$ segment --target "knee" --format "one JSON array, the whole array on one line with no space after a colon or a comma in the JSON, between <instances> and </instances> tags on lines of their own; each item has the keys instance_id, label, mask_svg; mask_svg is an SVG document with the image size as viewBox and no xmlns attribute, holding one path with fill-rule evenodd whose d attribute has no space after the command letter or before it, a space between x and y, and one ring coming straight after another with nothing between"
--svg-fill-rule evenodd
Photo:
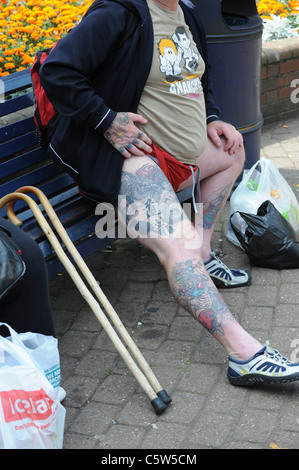
<instances>
[{"instance_id":1,"label":"knee","mask_svg":"<svg viewBox=\"0 0 299 470\"><path fill-rule=\"evenodd\" d=\"M190 229L186 228L182 233L181 236L164 238L160 238L153 241L153 240L146 239L140 240L141 244L148 248L156 254L162 266L167 269L167 266L172 263L174 259L178 259L201 258L202 238L201 234L192 227Z\"/></svg>"}]
</instances>

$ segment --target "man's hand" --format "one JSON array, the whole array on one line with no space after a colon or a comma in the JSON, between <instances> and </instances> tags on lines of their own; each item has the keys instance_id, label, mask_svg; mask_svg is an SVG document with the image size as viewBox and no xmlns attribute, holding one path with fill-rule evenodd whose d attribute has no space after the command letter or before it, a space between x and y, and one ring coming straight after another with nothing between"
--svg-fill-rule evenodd
<instances>
[{"instance_id":1,"label":"man's hand","mask_svg":"<svg viewBox=\"0 0 299 470\"><path fill-rule=\"evenodd\" d=\"M217 147L220 147L221 143L220 137L223 136L227 139L224 147L224 150L228 152L231 156L238 148L243 146L243 138L240 132L237 131L235 127L228 123L220 121L214 121L209 123L207 127L207 133L210 138Z\"/></svg>"},{"instance_id":2,"label":"man's hand","mask_svg":"<svg viewBox=\"0 0 299 470\"><path fill-rule=\"evenodd\" d=\"M150 145L152 141L147 135L139 130L135 125L135 123L146 124L147 120L140 115L129 112L121 112L116 115L109 128L105 131L104 136L110 144L114 146L125 158L129 158L133 156L143 156L152 152Z\"/></svg>"}]
</instances>

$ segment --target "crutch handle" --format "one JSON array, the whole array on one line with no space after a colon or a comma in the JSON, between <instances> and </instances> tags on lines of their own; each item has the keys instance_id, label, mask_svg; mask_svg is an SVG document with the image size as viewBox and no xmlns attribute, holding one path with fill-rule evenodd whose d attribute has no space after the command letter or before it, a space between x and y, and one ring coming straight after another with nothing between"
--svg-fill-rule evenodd
<instances>
[{"instance_id":1,"label":"crutch handle","mask_svg":"<svg viewBox=\"0 0 299 470\"><path fill-rule=\"evenodd\" d=\"M19 227L21 227L23 223L22 222L15 214L14 211L14 207L16 200L16 199L12 200L9 200L6 205L6 209L7 215L10 221L15 225Z\"/></svg>"}]
</instances>

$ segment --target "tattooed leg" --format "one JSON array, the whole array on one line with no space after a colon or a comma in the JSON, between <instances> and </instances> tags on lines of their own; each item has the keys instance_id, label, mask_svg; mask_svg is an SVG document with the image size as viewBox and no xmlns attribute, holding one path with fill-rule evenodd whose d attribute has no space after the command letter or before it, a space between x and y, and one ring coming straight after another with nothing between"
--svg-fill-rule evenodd
<instances>
[{"instance_id":1,"label":"tattooed leg","mask_svg":"<svg viewBox=\"0 0 299 470\"><path fill-rule=\"evenodd\" d=\"M205 262L210 257L211 249L211 241L213 232L220 213L227 199L233 185L243 168L245 156L243 148L239 148L233 155L229 155L224 149L226 140L222 138L222 144L219 149L208 138L206 149L196 162L200 168L200 188L201 202L203 205L203 221L196 220L196 226L203 228L203 234L202 255ZM180 186L179 190L189 186L193 183L190 178Z\"/></svg>"},{"instance_id":2,"label":"tattooed leg","mask_svg":"<svg viewBox=\"0 0 299 470\"><path fill-rule=\"evenodd\" d=\"M214 226L218 216L227 198L233 184L230 184L215 191L209 195L206 199L203 204L203 228L206 230L212 230Z\"/></svg>"},{"instance_id":3,"label":"tattooed leg","mask_svg":"<svg viewBox=\"0 0 299 470\"><path fill-rule=\"evenodd\" d=\"M222 344L228 354L241 359L248 359L260 349L261 345L244 330L233 317L225 303L205 269L200 252L200 239L197 232L183 212L170 185L161 171L148 157L137 157L125 161L122 176L120 194L124 198L119 207L120 218L127 225L129 234L138 234L138 240L157 255L167 274L171 290L178 303L182 306ZM172 206L176 209L171 224L162 209L164 203L168 207ZM193 237L186 249L186 234ZM182 226L187 230L179 232Z\"/></svg>"},{"instance_id":4,"label":"tattooed leg","mask_svg":"<svg viewBox=\"0 0 299 470\"><path fill-rule=\"evenodd\" d=\"M245 359L256 353L261 348L261 344L244 330L235 319L229 310L220 294L213 284L205 270L203 263L198 258L188 259L181 261L174 261L169 271L169 278L170 286L175 298L180 305L193 315L195 319L213 335L226 350L228 354L241 359Z\"/></svg>"},{"instance_id":5,"label":"tattooed leg","mask_svg":"<svg viewBox=\"0 0 299 470\"><path fill-rule=\"evenodd\" d=\"M194 236L198 237L194 228L190 224L186 215L182 209L174 192L170 184L161 170L150 158L144 157L145 158L131 159L125 162L122 174L118 212L124 222L131 237L137 237L145 243L147 239L157 239L182 238L187 232L190 237Z\"/></svg>"},{"instance_id":6,"label":"tattooed leg","mask_svg":"<svg viewBox=\"0 0 299 470\"><path fill-rule=\"evenodd\" d=\"M205 271L202 263L196 259L187 259L187 261L177 262L172 267L170 282L174 296L180 305L188 311L212 334L219 336L224 335L225 325L234 320L218 291L211 283L208 275Z\"/></svg>"}]
</instances>

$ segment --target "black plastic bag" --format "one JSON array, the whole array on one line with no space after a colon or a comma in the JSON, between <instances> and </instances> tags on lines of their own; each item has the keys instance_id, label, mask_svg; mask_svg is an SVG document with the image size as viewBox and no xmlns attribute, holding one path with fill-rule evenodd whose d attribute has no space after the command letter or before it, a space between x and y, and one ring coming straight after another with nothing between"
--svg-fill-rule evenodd
<instances>
[{"instance_id":1,"label":"black plastic bag","mask_svg":"<svg viewBox=\"0 0 299 470\"><path fill-rule=\"evenodd\" d=\"M231 225L234 232L239 241L252 263L257 266L277 269L294 268L299 268L299 245L296 240L296 235L291 225L281 214L270 201L267 200L261 204L256 215L238 211L234 212L230 218ZM234 214L238 214L246 222L241 231L233 221Z\"/></svg>"}]
</instances>

